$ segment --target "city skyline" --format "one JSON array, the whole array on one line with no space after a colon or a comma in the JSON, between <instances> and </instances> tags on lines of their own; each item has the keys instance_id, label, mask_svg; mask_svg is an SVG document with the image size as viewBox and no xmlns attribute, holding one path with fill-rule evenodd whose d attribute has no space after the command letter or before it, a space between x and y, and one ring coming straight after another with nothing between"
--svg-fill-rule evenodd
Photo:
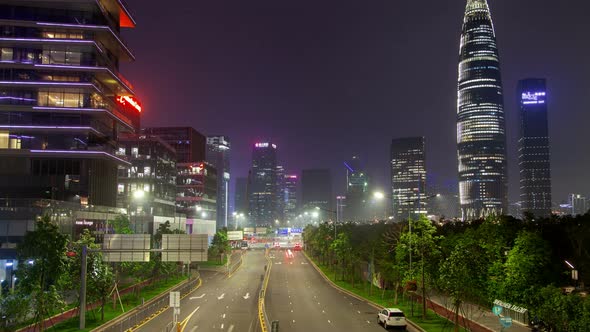
<instances>
[{"instance_id":1,"label":"city skyline","mask_svg":"<svg viewBox=\"0 0 590 332\"><path fill-rule=\"evenodd\" d=\"M334 13L332 4L320 4L313 14L304 10L310 3L289 4L289 12L267 2L228 6L221 4L181 3L186 9L179 19L168 9L156 8L148 3L129 0L130 6L139 22L145 22L157 10L165 24L157 29L146 24L127 37L131 48L141 55L133 66L124 66L125 74L143 83L135 87L145 106L142 122L148 126L188 123L204 133L225 132L233 138L232 168L237 176L246 176L249 165L249 146L263 137L270 137L285 150L282 162L288 172L315 167L330 167L333 172L336 193L345 191L341 179L345 175L340 162L360 150L367 154L368 170L375 182L388 187L388 146L392 137L424 135L427 140L426 152L436 163L428 165L428 172L439 187L457 183L456 139L455 135L457 38L460 33L465 1L442 3L431 1L426 4L377 2L365 5L343 2ZM584 77L587 70L582 55L589 51L583 32L588 25L580 14L590 4L580 3L581 10L573 12L568 4L546 1L541 3L526 0L517 2L490 1L501 53L506 119L510 201L518 201L518 111L515 104L517 80L527 77L546 77L551 91L549 122L551 140L554 202L564 200L570 192L588 193L590 179L577 180L569 174L581 174L590 164L590 157L573 153L570 141L588 141L588 133L569 127L589 121L581 95L590 88ZM191 61L164 62L157 68L145 69L169 54L184 54L197 47L209 50L194 55ZM151 83L144 72L160 74L167 80L180 82L172 89ZM197 17L200 29L195 33L178 28L182 18ZM149 41L170 34L176 36L157 49L151 47ZM420 25L416 12L433 18L429 25ZM195 47L180 42L190 35ZM531 42L531 36L541 36L543 43ZM421 60L424 66L406 66ZM300 130L307 132L303 138L295 133ZM181 77L187 71L198 75ZM430 49L436 50L436 56L431 56ZM225 121L231 115L236 121ZM359 16L352 24L350 18Z\"/></svg>"}]
</instances>

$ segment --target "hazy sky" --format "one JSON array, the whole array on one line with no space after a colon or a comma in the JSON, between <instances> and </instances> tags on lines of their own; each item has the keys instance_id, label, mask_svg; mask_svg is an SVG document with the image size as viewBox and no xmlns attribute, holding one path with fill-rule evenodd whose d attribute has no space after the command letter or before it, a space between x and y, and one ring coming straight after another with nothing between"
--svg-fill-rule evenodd
<instances>
[{"instance_id":1,"label":"hazy sky","mask_svg":"<svg viewBox=\"0 0 590 332\"><path fill-rule=\"evenodd\" d=\"M228 135L232 142L232 177L245 176L251 162L251 149L253 142L270 139L278 144L281 162L288 171L298 173L305 168L327 167L333 169L333 180L341 191L345 185L343 160L356 153L367 159L368 170L378 187L389 188L389 144L393 137L426 136L427 171L438 185L455 186L457 181L456 126L457 66L460 34L465 0L358 0L242 1L170 0L166 2L142 0L125 0L137 21L137 27L123 34L138 60L122 66L123 74L132 81L144 107L142 126L190 125L203 133ZM518 173L517 152L518 118L515 93L517 80L528 77L547 77L554 201L562 201L569 192L590 193L588 143L590 139L588 103L584 96L590 95L590 19L590 2L581 0L491 0L490 4L498 38L503 78L508 137L510 200L518 200Z\"/></svg>"}]
</instances>

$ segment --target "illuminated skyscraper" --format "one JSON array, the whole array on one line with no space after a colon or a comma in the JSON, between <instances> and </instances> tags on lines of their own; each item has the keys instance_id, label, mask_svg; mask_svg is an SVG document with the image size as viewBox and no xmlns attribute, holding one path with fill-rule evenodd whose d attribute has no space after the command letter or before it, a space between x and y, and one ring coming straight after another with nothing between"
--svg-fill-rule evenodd
<instances>
[{"instance_id":1,"label":"illuminated skyscraper","mask_svg":"<svg viewBox=\"0 0 590 332\"><path fill-rule=\"evenodd\" d=\"M274 225L278 215L278 207L277 200L278 196L277 185L277 146L269 142L261 142L255 144L253 148L252 165L252 169L250 175L249 198L250 222L253 225Z\"/></svg>"},{"instance_id":2,"label":"illuminated skyscraper","mask_svg":"<svg viewBox=\"0 0 590 332\"><path fill-rule=\"evenodd\" d=\"M517 94L519 99L520 119L519 157L520 175L520 190L521 212L531 212L534 216L546 217L551 214L551 185L550 154L546 97L546 84L545 79L527 79L519 81Z\"/></svg>"},{"instance_id":3,"label":"illuminated skyscraper","mask_svg":"<svg viewBox=\"0 0 590 332\"><path fill-rule=\"evenodd\" d=\"M284 219L292 223L294 222L297 215L297 197L298 175L285 175L284 178Z\"/></svg>"},{"instance_id":4,"label":"illuminated skyscraper","mask_svg":"<svg viewBox=\"0 0 590 332\"><path fill-rule=\"evenodd\" d=\"M214 166L217 170L217 230L228 226L228 208L230 172L230 149L231 145L227 136L207 136L207 147L206 156L207 162Z\"/></svg>"},{"instance_id":5,"label":"illuminated skyscraper","mask_svg":"<svg viewBox=\"0 0 590 332\"><path fill-rule=\"evenodd\" d=\"M369 219L370 211L367 210L367 206L369 186L369 178L362 164L361 160L358 156L354 156L345 162L344 163L347 175L346 194L346 204L344 207L343 219L346 221L365 221Z\"/></svg>"},{"instance_id":6,"label":"illuminated skyscraper","mask_svg":"<svg viewBox=\"0 0 590 332\"><path fill-rule=\"evenodd\" d=\"M458 172L461 210L463 220L480 218L493 214L499 215L505 213L507 208L507 171L505 125L502 88L498 53L494 28L489 8L486 0L467 0L460 46L458 89L457 135L458 149Z\"/></svg>"},{"instance_id":7,"label":"illuminated skyscraper","mask_svg":"<svg viewBox=\"0 0 590 332\"><path fill-rule=\"evenodd\" d=\"M410 216L413 220L420 214L426 214L426 196L425 187L426 177L424 143L424 137L411 137L409 138L401 138L392 140L391 149L391 170L392 192L393 214L395 221L407 220Z\"/></svg>"}]
</instances>

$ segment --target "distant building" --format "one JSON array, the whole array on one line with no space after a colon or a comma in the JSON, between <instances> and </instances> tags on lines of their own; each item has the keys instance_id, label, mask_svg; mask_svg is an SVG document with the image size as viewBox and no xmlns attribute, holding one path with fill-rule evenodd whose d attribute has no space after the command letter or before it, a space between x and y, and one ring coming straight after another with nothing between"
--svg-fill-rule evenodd
<instances>
[{"instance_id":1,"label":"distant building","mask_svg":"<svg viewBox=\"0 0 590 332\"><path fill-rule=\"evenodd\" d=\"M507 165L505 120L502 83L498 50L493 22L487 0L467 0L460 41L460 48L458 72L457 127L458 175L461 207L463 220L484 218L489 215L501 215L507 213Z\"/></svg>"},{"instance_id":2,"label":"distant building","mask_svg":"<svg viewBox=\"0 0 590 332\"><path fill-rule=\"evenodd\" d=\"M365 221L369 219L371 212L368 206L370 196L369 189L369 177L360 158L358 156L354 156L349 160L343 163L346 168L346 205L344 208L343 220L348 221Z\"/></svg>"},{"instance_id":3,"label":"distant building","mask_svg":"<svg viewBox=\"0 0 590 332\"><path fill-rule=\"evenodd\" d=\"M324 220L331 219L335 219L335 215L330 211L333 211L332 200L333 200L332 189L332 184L331 173L329 169L307 169L302 171L301 183L302 193L302 203L301 205L304 212L314 212L318 206L320 210L319 214L323 217Z\"/></svg>"},{"instance_id":4,"label":"distant building","mask_svg":"<svg viewBox=\"0 0 590 332\"><path fill-rule=\"evenodd\" d=\"M579 194L570 194L569 197L569 203L571 207L571 213L573 216L578 215L583 215L587 213L588 211L588 207L587 203L588 201L586 197Z\"/></svg>"},{"instance_id":5,"label":"distant building","mask_svg":"<svg viewBox=\"0 0 590 332\"><path fill-rule=\"evenodd\" d=\"M426 185L425 187L426 179L424 137L412 137L408 138L393 139L391 146L391 172L393 215L395 221L407 220L410 216L413 220L421 214L427 214L426 206L427 204Z\"/></svg>"},{"instance_id":6,"label":"distant building","mask_svg":"<svg viewBox=\"0 0 590 332\"><path fill-rule=\"evenodd\" d=\"M521 211L531 213L535 216L544 217L550 217L552 204L551 185L550 153L546 96L546 79L526 79L519 81L517 94L519 99L520 121L519 155L520 177L520 193Z\"/></svg>"},{"instance_id":7,"label":"distant building","mask_svg":"<svg viewBox=\"0 0 590 332\"><path fill-rule=\"evenodd\" d=\"M229 206L228 202L229 196L230 166L230 140L225 136L207 136L207 162L215 167L217 171L217 229L221 229L223 227L228 227L228 210Z\"/></svg>"},{"instance_id":8,"label":"distant building","mask_svg":"<svg viewBox=\"0 0 590 332\"><path fill-rule=\"evenodd\" d=\"M284 205L284 218L291 224L295 222L297 215L298 210L297 199L297 188L299 180L298 176L293 174L289 175L284 175L284 193L283 197Z\"/></svg>"},{"instance_id":9,"label":"distant building","mask_svg":"<svg viewBox=\"0 0 590 332\"><path fill-rule=\"evenodd\" d=\"M136 233L154 233L160 224L169 221L173 224L176 213L176 159L175 150L157 136L129 134L119 136L117 156L131 163L130 167L120 166L118 171L117 206L128 210L132 227Z\"/></svg>"},{"instance_id":10,"label":"distant building","mask_svg":"<svg viewBox=\"0 0 590 332\"><path fill-rule=\"evenodd\" d=\"M274 225L278 217L278 191L277 186L278 182L277 175L277 145L270 142L260 142L253 145L252 164L249 186L249 213L250 219L249 221L252 226L269 226Z\"/></svg>"},{"instance_id":11,"label":"distant building","mask_svg":"<svg viewBox=\"0 0 590 332\"><path fill-rule=\"evenodd\" d=\"M158 136L175 149L177 156L177 162L181 163L206 161L206 137L191 127L149 127L142 129L142 132L146 134Z\"/></svg>"},{"instance_id":12,"label":"distant building","mask_svg":"<svg viewBox=\"0 0 590 332\"><path fill-rule=\"evenodd\" d=\"M277 210L276 219L280 222L278 223L284 224L286 221L284 213L285 209L285 204L286 204L284 196L285 190L285 171L283 166L279 165L276 170L277 182L277 188L276 186L277 194Z\"/></svg>"}]
</instances>

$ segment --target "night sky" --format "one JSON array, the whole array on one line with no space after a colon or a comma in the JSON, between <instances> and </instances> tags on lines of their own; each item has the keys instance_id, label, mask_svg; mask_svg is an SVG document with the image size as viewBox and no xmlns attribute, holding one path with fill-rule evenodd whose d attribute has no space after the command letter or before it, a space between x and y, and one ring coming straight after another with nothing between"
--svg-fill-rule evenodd
<instances>
[{"instance_id":1,"label":"night sky","mask_svg":"<svg viewBox=\"0 0 590 332\"><path fill-rule=\"evenodd\" d=\"M389 144L393 137L426 136L428 179L438 186L457 187L456 125L457 67L460 34L465 4L464 0L324 0L274 1L125 0L137 23L137 28L125 31L124 36L138 61L122 65L122 71L133 84L144 108L142 126L192 126L203 133L228 135L232 142L231 177L245 176L250 165L252 144L259 140L271 140L278 145L280 158L287 171L299 173L304 168L331 167L337 191L345 188L345 169L341 162L355 153L366 159L368 170L375 186L384 189L389 187ZM508 136L510 201L518 200L518 170L517 153L518 117L515 92L517 80L528 77L547 77L553 185L553 201L561 202L569 192L590 194L590 155L588 151L590 114L586 96L590 96L590 19L590 2L581 0L491 0L490 4L497 35L502 68Z\"/></svg>"}]
</instances>

